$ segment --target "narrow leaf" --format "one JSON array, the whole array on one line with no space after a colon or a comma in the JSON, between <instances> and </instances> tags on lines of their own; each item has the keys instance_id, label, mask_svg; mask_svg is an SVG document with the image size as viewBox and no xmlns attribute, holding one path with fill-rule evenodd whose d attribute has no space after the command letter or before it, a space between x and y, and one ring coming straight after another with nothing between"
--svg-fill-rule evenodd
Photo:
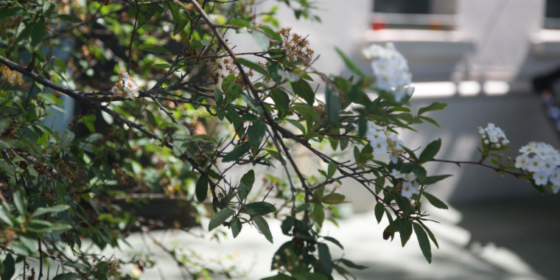
<instances>
[{"instance_id":1,"label":"narrow leaf","mask_svg":"<svg viewBox=\"0 0 560 280\"><path fill-rule=\"evenodd\" d=\"M197 182L195 191L196 193L197 201L202 202L206 199L208 191L208 187L209 181L208 174L204 173L206 174L202 174Z\"/></svg>"},{"instance_id":2,"label":"narrow leaf","mask_svg":"<svg viewBox=\"0 0 560 280\"><path fill-rule=\"evenodd\" d=\"M315 99L315 94L312 89L310 85L305 80L301 79L299 81L295 82L291 82L292 88L294 92L297 96L299 96L305 100L312 107Z\"/></svg>"},{"instance_id":3,"label":"narrow leaf","mask_svg":"<svg viewBox=\"0 0 560 280\"><path fill-rule=\"evenodd\" d=\"M345 63L348 68L355 73L363 77L365 77L365 73L349 58L338 48L336 48L337 53L339 54Z\"/></svg>"},{"instance_id":4,"label":"narrow leaf","mask_svg":"<svg viewBox=\"0 0 560 280\"><path fill-rule=\"evenodd\" d=\"M209 224L209 226L208 230L210 231L219 226L223 223L230 217L235 214L235 211L229 208L224 208L214 215Z\"/></svg>"},{"instance_id":5,"label":"narrow leaf","mask_svg":"<svg viewBox=\"0 0 560 280\"><path fill-rule=\"evenodd\" d=\"M242 229L242 224L240 220L236 217L234 217L231 221L231 225L233 237L235 238L238 236Z\"/></svg>"},{"instance_id":6,"label":"narrow leaf","mask_svg":"<svg viewBox=\"0 0 560 280\"><path fill-rule=\"evenodd\" d=\"M441 147L441 139L438 139L428 144L419 157L419 164L424 163L432 159L439 151Z\"/></svg>"},{"instance_id":7,"label":"narrow leaf","mask_svg":"<svg viewBox=\"0 0 560 280\"><path fill-rule=\"evenodd\" d=\"M33 48L37 48L42 42L44 38L45 34L45 17L41 16L33 26L32 32L31 37L32 35L32 40L31 44Z\"/></svg>"},{"instance_id":8,"label":"narrow leaf","mask_svg":"<svg viewBox=\"0 0 560 280\"><path fill-rule=\"evenodd\" d=\"M332 271L332 260L330 252L328 247L327 244L322 243L318 243L317 246L318 246L319 260L325 274L330 275L331 275Z\"/></svg>"},{"instance_id":9,"label":"narrow leaf","mask_svg":"<svg viewBox=\"0 0 560 280\"><path fill-rule=\"evenodd\" d=\"M259 230L265 237L270 243L273 243L273 238L269 228L269 226L265 219L261 216L256 216L254 217L253 218L253 222L254 221Z\"/></svg>"},{"instance_id":10,"label":"narrow leaf","mask_svg":"<svg viewBox=\"0 0 560 280\"><path fill-rule=\"evenodd\" d=\"M414 226L414 230L416 234L420 247L424 256L429 263L431 263L432 259L431 246L428 238L425 231L424 230L421 226L415 223L413 226Z\"/></svg>"},{"instance_id":11,"label":"narrow leaf","mask_svg":"<svg viewBox=\"0 0 560 280\"><path fill-rule=\"evenodd\" d=\"M250 150L251 146L249 142L243 142L243 143L237 146L230 152L223 157L222 161L225 162L235 161L239 159L244 155Z\"/></svg>"},{"instance_id":12,"label":"narrow leaf","mask_svg":"<svg viewBox=\"0 0 560 280\"><path fill-rule=\"evenodd\" d=\"M238 195L240 200L244 200L247 196L248 194L251 190L253 186L255 179L254 171L253 170L249 170L241 179L240 184L238 188Z\"/></svg>"},{"instance_id":13,"label":"narrow leaf","mask_svg":"<svg viewBox=\"0 0 560 280\"><path fill-rule=\"evenodd\" d=\"M444 202L440 200L436 197L424 191L423 193L422 193L424 197L426 197L431 204L437 208L442 209L448 209L448 207Z\"/></svg>"},{"instance_id":14,"label":"narrow leaf","mask_svg":"<svg viewBox=\"0 0 560 280\"><path fill-rule=\"evenodd\" d=\"M420 108L418 112L418 115L421 115L426 112L438 110L442 110L448 106L446 105L448 104L444 103L435 102L430 105L426 107Z\"/></svg>"},{"instance_id":15,"label":"narrow leaf","mask_svg":"<svg viewBox=\"0 0 560 280\"><path fill-rule=\"evenodd\" d=\"M254 215L265 215L272 212L276 211L276 210L275 206L267 202L254 202L248 204L244 206L244 208L249 214Z\"/></svg>"},{"instance_id":16,"label":"narrow leaf","mask_svg":"<svg viewBox=\"0 0 560 280\"><path fill-rule=\"evenodd\" d=\"M60 212L67 210L70 208L68 205L56 205L58 206L48 207L49 208L40 207L35 210L31 216L32 217L34 217L42 215L47 213Z\"/></svg>"},{"instance_id":17,"label":"narrow leaf","mask_svg":"<svg viewBox=\"0 0 560 280\"><path fill-rule=\"evenodd\" d=\"M172 55L172 54L170 51L163 47L155 45L147 44L143 44L139 46L139 49L150 52L157 53L162 53Z\"/></svg>"},{"instance_id":18,"label":"narrow leaf","mask_svg":"<svg viewBox=\"0 0 560 280\"><path fill-rule=\"evenodd\" d=\"M269 77L268 71L261 66L251 61L241 58L236 58L234 61L239 64L247 67L261 74L266 77Z\"/></svg>"}]
</instances>

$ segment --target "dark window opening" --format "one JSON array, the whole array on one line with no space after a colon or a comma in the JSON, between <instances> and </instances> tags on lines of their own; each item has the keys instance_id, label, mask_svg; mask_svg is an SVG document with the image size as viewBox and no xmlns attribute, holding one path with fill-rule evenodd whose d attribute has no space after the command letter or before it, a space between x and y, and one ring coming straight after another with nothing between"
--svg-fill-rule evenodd
<instances>
[{"instance_id":1,"label":"dark window opening","mask_svg":"<svg viewBox=\"0 0 560 280\"><path fill-rule=\"evenodd\" d=\"M546 2L545 15L545 19L544 28L551 29L560 29L560 0L547 0Z\"/></svg>"}]
</instances>

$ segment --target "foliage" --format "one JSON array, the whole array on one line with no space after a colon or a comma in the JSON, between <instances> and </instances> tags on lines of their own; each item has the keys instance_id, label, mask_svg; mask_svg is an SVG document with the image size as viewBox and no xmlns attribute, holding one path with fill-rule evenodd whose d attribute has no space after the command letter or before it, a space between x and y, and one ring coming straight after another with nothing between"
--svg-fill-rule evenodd
<instances>
[{"instance_id":1,"label":"foliage","mask_svg":"<svg viewBox=\"0 0 560 280\"><path fill-rule=\"evenodd\" d=\"M6 255L0 266L2 280L15 276L14 264L23 262L23 274L46 278L44 267L64 267L54 279L124 279L138 277L121 271L120 265L157 266L148 256L119 259L91 254L82 247L82 239L88 238L100 249L121 246L131 232L144 231L195 279L216 274L234 277L236 272L227 267L211 268L193 252L177 253L181 248L168 249L149 234L151 230L161 228L187 228L200 225L203 218L210 217L208 230L231 231L234 237L252 224L270 243L274 241L266 218L280 219L283 234L291 237L272 257L271 268L277 275L265 279L331 279L334 272L349 276L349 269L365 269L349 260L331 256L329 245L344 247L334 238L320 235L325 220L336 222L336 205L345 202L345 197L336 190L342 179L353 179L369 191L376 202L375 212L378 222L385 217L390 222L382 237L392 239L399 231L403 247L414 233L427 260L431 262L431 244L439 245L427 225L422 197L439 209L448 209L446 204L426 191L429 186L450 176L427 174L423 164L434 160L441 146L439 138L417 152L403 146L394 161L383 161L366 138L370 123L392 133L425 122L438 124L423 113L445 108L445 104L437 102L414 113L407 108L409 96L396 98L391 91L377 87L374 78L365 74L341 50L337 51L354 76L328 75L313 67L314 52L305 37L280 26L273 7L270 11L255 13L252 0L226 1L57 1L27 2L10 0L0 3L0 115L0 199L0 248ZM188 219L167 221L149 218L149 213L138 211L144 203L153 206L156 201L185 204ZM468 162L526 179L542 190L530 179L495 152L501 150L483 144L481 162ZM56 110L64 111L63 95L76 100L78 111L66 131L56 131L44 120ZM293 147L303 147L329 167L312 175L302 173L294 158ZM223 37L249 33L263 50L258 52L235 52ZM258 183L262 176L249 169L238 181L231 181L229 173L241 167L277 167L286 173L281 177L266 175L263 188ZM320 21L312 12L316 5L305 0L283 0L281 4L292 8L296 18ZM329 143L333 150L354 153L354 162L342 162L322 150ZM109 91L114 85L122 90L129 77L140 89ZM325 87L326 103L318 101L314 84ZM40 267L28 268L29 260L38 260ZM493 165L482 163L492 157ZM367 93L377 93L373 101Z\"/></svg>"}]
</instances>

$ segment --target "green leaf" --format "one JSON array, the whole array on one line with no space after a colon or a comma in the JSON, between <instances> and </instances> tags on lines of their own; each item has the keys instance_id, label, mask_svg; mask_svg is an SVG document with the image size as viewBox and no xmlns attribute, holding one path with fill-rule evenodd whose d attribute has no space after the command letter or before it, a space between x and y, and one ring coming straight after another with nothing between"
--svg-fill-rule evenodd
<instances>
[{"instance_id":1,"label":"green leaf","mask_svg":"<svg viewBox=\"0 0 560 280\"><path fill-rule=\"evenodd\" d=\"M158 126L158 124L153 114L150 110L146 110L146 115L149 122L152 126L152 127L157 128Z\"/></svg>"},{"instance_id":2,"label":"green leaf","mask_svg":"<svg viewBox=\"0 0 560 280\"><path fill-rule=\"evenodd\" d=\"M424 256L429 263L431 263L432 259L431 246L425 231L424 230L421 226L415 223L413 226L414 226L414 230L416 234L420 247Z\"/></svg>"},{"instance_id":3,"label":"green leaf","mask_svg":"<svg viewBox=\"0 0 560 280\"><path fill-rule=\"evenodd\" d=\"M13 216L11 214L9 210L9 208L6 203L1 203L0 208L0 220L1 220L5 223L10 226L13 226L13 222L12 220Z\"/></svg>"},{"instance_id":4,"label":"green leaf","mask_svg":"<svg viewBox=\"0 0 560 280\"><path fill-rule=\"evenodd\" d=\"M147 44L143 44L138 47L138 48L145 51L156 53L162 53L172 55L172 54L170 51L163 47L155 45Z\"/></svg>"},{"instance_id":5,"label":"green leaf","mask_svg":"<svg viewBox=\"0 0 560 280\"><path fill-rule=\"evenodd\" d=\"M66 66L64 62L58 58L55 58L55 61L58 68L60 69L61 73L66 73Z\"/></svg>"},{"instance_id":6,"label":"green leaf","mask_svg":"<svg viewBox=\"0 0 560 280\"><path fill-rule=\"evenodd\" d=\"M6 8L0 9L0 18L6 19L8 17L18 14L21 9L20 7L9 7L11 8ZM3 277L2 279L4 279ZM7 277L6 279L8 279Z\"/></svg>"},{"instance_id":7,"label":"green leaf","mask_svg":"<svg viewBox=\"0 0 560 280\"><path fill-rule=\"evenodd\" d=\"M344 249L343 245L336 239L331 237L326 236L322 237L326 240L327 240L333 243L342 249Z\"/></svg>"},{"instance_id":8,"label":"green leaf","mask_svg":"<svg viewBox=\"0 0 560 280\"><path fill-rule=\"evenodd\" d=\"M62 134L61 139L59 145L60 149L64 149L66 147L72 142L75 137L75 135L72 131L68 130L65 130Z\"/></svg>"},{"instance_id":9,"label":"green leaf","mask_svg":"<svg viewBox=\"0 0 560 280\"><path fill-rule=\"evenodd\" d=\"M265 134L266 128L266 127L265 123L259 120L254 122L253 123L249 128L247 132L249 142L250 142L253 147L254 151L255 155L256 154Z\"/></svg>"},{"instance_id":10,"label":"green leaf","mask_svg":"<svg viewBox=\"0 0 560 280\"><path fill-rule=\"evenodd\" d=\"M152 68L157 69L167 69L171 67L171 65L167 63L162 63L160 64L156 64L152 66Z\"/></svg>"},{"instance_id":11,"label":"green leaf","mask_svg":"<svg viewBox=\"0 0 560 280\"><path fill-rule=\"evenodd\" d=\"M78 18L71 15L63 14L58 14L57 17L67 22L74 23L78 23L82 22L82 20Z\"/></svg>"},{"instance_id":12,"label":"green leaf","mask_svg":"<svg viewBox=\"0 0 560 280\"><path fill-rule=\"evenodd\" d=\"M280 274L273 276L260 279L262 280L292 280L292 277L289 276L284 274Z\"/></svg>"},{"instance_id":13,"label":"green leaf","mask_svg":"<svg viewBox=\"0 0 560 280\"><path fill-rule=\"evenodd\" d=\"M305 80L301 79L299 81L295 82L291 82L292 88L294 92L297 96L299 96L305 100L312 107L315 99L315 94L312 89L310 85Z\"/></svg>"},{"instance_id":14,"label":"green leaf","mask_svg":"<svg viewBox=\"0 0 560 280\"><path fill-rule=\"evenodd\" d=\"M293 125L297 128L303 133L305 134L306 132L306 130L304 126L299 122L295 120L287 119L288 122Z\"/></svg>"},{"instance_id":15,"label":"green leaf","mask_svg":"<svg viewBox=\"0 0 560 280\"><path fill-rule=\"evenodd\" d=\"M341 57L345 63L348 68L355 73L363 77L365 77L366 76L360 68L349 58L338 48L335 48L337 52Z\"/></svg>"},{"instance_id":16,"label":"green leaf","mask_svg":"<svg viewBox=\"0 0 560 280\"><path fill-rule=\"evenodd\" d=\"M197 182L196 187L196 195L198 202L202 202L206 199L208 191L209 180L208 175L209 174L205 173L200 176L200 177Z\"/></svg>"},{"instance_id":17,"label":"green leaf","mask_svg":"<svg viewBox=\"0 0 560 280\"><path fill-rule=\"evenodd\" d=\"M365 266L357 265L351 261L343 258L340 259L343 264L349 268L361 270L367 269L369 267Z\"/></svg>"},{"instance_id":18,"label":"green leaf","mask_svg":"<svg viewBox=\"0 0 560 280\"><path fill-rule=\"evenodd\" d=\"M74 273L66 273L64 274L60 274L54 277L52 280L71 280L80 279L80 276L78 274Z\"/></svg>"},{"instance_id":19,"label":"green leaf","mask_svg":"<svg viewBox=\"0 0 560 280\"><path fill-rule=\"evenodd\" d=\"M241 231L242 229L242 224L240 220L236 217L234 217L231 221L230 226L231 224L232 233L234 238L236 238Z\"/></svg>"},{"instance_id":20,"label":"green leaf","mask_svg":"<svg viewBox=\"0 0 560 280\"><path fill-rule=\"evenodd\" d=\"M263 30L264 33L273 39L278 42L282 42L282 40L281 36L270 28L266 26L259 26L260 29Z\"/></svg>"},{"instance_id":21,"label":"green leaf","mask_svg":"<svg viewBox=\"0 0 560 280\"><path fill-rule=\"evenodd\" d=\"M324 275L319 273L305 272L294 273L293 277L296 280L325 280L329 279ZM288 278L291 279L293 278Z\"/></svg>"},{"instance_id":22,"label":"green leaf","mask_svg":"<svg viewBox=\"0 0 560 280\"><path fill-rule=\"evenodd\" d=\"M240 200L244 200L247 196L248 194L251 190L253 186L255 179L254 171L253 170L249 170L246 174L243 175L240 181L240 184L238 188L238 195Z\"/></svg>"},{"instance_id":23,"label":"green leaf","mask_svg":"<svg viewBox=\"0 0 560 280\"><path fill-rule=\"evenodd\" d=\"M254 30L253 33L253 37L257 43L261 48L264 52L266 52L270 46L270 42L268 37L264 34L256 30Z\"/></svg>"},{"instance_id":24,"label":"green leaf","mask_svg":"<svg viewBox=\"0 0 560 280\"><path fill-rule=\"evenodd\" d=\"M13 200L16 207L20 214L20 215L25 216L26 216L26 198L25 191L21 188L14 191L13 196Z\"/></svg>"},{"instance_id":25,"label":"green leaf","mask_svg":"<svg viewBox=\"0 0 560 280\"><path fill-rule=\"evenodd\" d=\"M422 221L418 220L419 223L428 234L429 237L439 250L439 245L435 236L431 231Z\"/></svg>"},{"instance_id":26,"label":"green leaf","mask_svg":"<svg viewBox=\"0 0 560 280\"><path fill-rule=\"evenodd\" d=\"M290 103L290 99L287 94L283 89L279 88L275 88L271 90L270 96L273 100L280 112L280 115L284 115L288 112Z\"/></svg>"},{"instance_id":27,"label":"green leaf","mask_svg":"<svg viewBox=\"0 0 560 280\"><path fill-rule=\"evenodd\" d=\"M231 19L229 22L229 24L234 25L232 26L243 27L252 28L251 24L248 22L242 19Z\"/></svg>"},{"instance_id":28,"label":"green leaf","mask_svg":"<svg viewBox=\"0 0 560 280\"><path fill-rule=\"evenodd\" d=\"M41 16L33 26L31 36L32 39L31 44L33 48L36 48L41 45L45 35L45 17Z\"/></svg>"},{"instance_id":29,"label":"green leaf","mask_svg":"<svg viewBox=\"0 0 560 280\"><path fill-rule=\"evenodd\" d=\"M325 96L326 100L326 109L329 122L335 128L339 126L339 119L341 106L341 102L339 94L340 93L336 90L335 90L327 84L326 88L326 92Z\"/></svg>"},{"instance_id":30,"label":"green leaf","mask_svg":"<svg viewBox=\"0 0 560 280\"><path fill-rule=\"evenodd\" d=\"M402 247L404 247L409 239L412 233L412 224L408 218L406 218L400 220L400 226L399 230L400 234Z\"/></svg>"},{"instance_id":31,"label":"green leaf","mask_svg":"<svg viewBox=\"0 0 560 280\"><path fill-rule=\"evenodd\" d=\"M426 171L423 167L415 165L412 169L412 172L417 176L417 180L420 181L421 181L425 180L427 172Z\"/></svg>"},{"instance_id":32,"label":"green leaf","mask_svg":"<svg viewBox=\"0 0 560 280\"><path fill-rule=\"evenodd\" d=\"M7 253L6 257L2 263L1 264L2 272L3 270L2 276L0 279L11 279L15 272L15 261L12 255L13 254Z\"/></svg>"},{"instance_id":33,"label":"green leaf","mask_svg":"<svg viewBox=\"0 0 560 280\"><path fill-rule=\"evenodd\" d=\"M273 243L273 238L269 228L269 226L265 219L261 216L256 216L252 218L259 230L265 237L270 243Z\"/></svg>"},{"instance_id":34,"label":"green leaf","mask_svg":"<svg viewBox=\"0 0 560 280\"><path fill-rule=\"evenodd\" d=\"M214 90L214 95L216 103L216 104L218 107L222 107L224 102L223 95L222 91L217 87L215 87Z\"/></svg>"},{"instance_id":35,"label":"green leaf","mask_svg":"<svg viewBox=\"0 0 560 280\"><path fill-rule=\"evenodd\" d=\"M34 217L42 215L48 213L61 212L69 209L71 207L67 205L57 205L55 206L46 208L42 207L37 208L30 217Z\"/></svg>"},{"instance_id":36,"label":"green leaf","mask_svg":"<svg viewBox=\"0 0 560 280\"><path fill-rule=\"evenodd\" d=\"M235 214L235 211L229 208L224 208L214 215L210 221L208 230L210 231L224 223L228 218Z\"/></svg>"},{"instance_id":37,"label":"green leaf","mask_svg":"<svg viewBox=\"0 0 560 280\"><path fill-rule=\"evenodd\" d=\"M375 207L375 215L378 222L379 224L381 220L382 220L384 212L385 212L385 208L383 204L378 202Z\"/></svg>"},{"instance_id":38,"label":"green leaf","mask_svg":"<svg viewBox=\"0 0 560 280\"><path fill-rule=\"evenodd\" d=\"M24 235L20 235L19 238L20 242L28 249L30 253L36 252L37 250L36 244L36 240L32 238L30 238Z\"/></svg>"},{"instance_id":39,"label":"green leaf","mask_svg":"<svg viewBox=\"0 0 560 280\"><path fill-rule=\"evenodd\" d=\"M176 35L183 31L185 28L185 27L189 22L190 21L189 18L183 17L181 16L180 20L176 22L175 23L174 25L173 34Z\"/></svg>"},{"instance_id":40,"label":"green leaf","mask_svg":"<svg viewBox=\"0 0 560 280\"><path fill-rule=\"evenodd\" d=\"M269 77L268 71L261 66L251 61L241 58L236 58L234 61L239 64L247 67L261 74L266 77Z\"/></svg>"},{"instance_id":41,"label":"green leaf","mask_svg":"<svg viewBox=\"0 0 560 280\"><path fill-rule=\"evenodd\" d=\"M296 208L296 213L298 213L306 210L310 208L311 204L307 203L304 203L300 205Z\"/></svg>"},{"instance_id":42,"label":"green leaf","mask_svg":"<svg viewBox=\"0 0 560 280\"><path fill-rule=\"evenodd\" d=\"M230 152L223 157L222 161L225 162L235 161L239 159L244 155L250 150L251 146L249 142L243 142L243 143L237 146Z\"/></svg>"},{"instance_id":43,"label":"green leaf","mask_svg":"<svg viewBox=\"0 0 560 280\"><path fill-rule=\"evenodd\" d=\"M452 176L453 175L440 175L436 176L431 176L427 177L422 181L418 181L423 185L430 185L445 179Z\"/></svg>"},{"instance_id":44,"label":"green leaf","mask_svg":"<svg viewBox=\"0 0 560 280\"><path fill-rule=\"evenodd\" d=\"M322 225L324 221L325 216L323 208L321 204L320 203L316 203L314 204L313 215L313 219L315 220L319 227L322 227Z\"/></svg>"},{"instance_id":45,"label":"green leaf","mask_svg":"<svg viewBox=\"0 0 560 280\"><path fill-rule=\"evenodd\" d=\"M267 202L255 202L244 205L244 208L249 214L254 215L265 215L269 213L275 212L276 210L275 206Z\"/></svg>"},{"instance_id":46,"label":"green leaf","mask_svg":"<svg viewBox=\"0 0 560 280\"><path fill-rule=\"evenodd\" d=\"M424 191L423 193L422 191L422 195L427 198L430 203L437 208L442 209L448 209L448 206L443 202L436 197Z\"/></svg>"},{"instance_id":47,"label":"green leaf","mask_svg":"<svg viewBox=\"0 0 560 280\"><path fill-rule=\"evenodd\" d=\"M282 76L277 72L279 71L283 71L282 68L282 66L277 62L271 61L273 62L269 62L268 67L268 71L270 76L274 82L279 83L281 82L282 78ZM277 89L282 89L280 88L279 88Z\"/></svg>"},{"instance_id":48,"label":"green leaf","mask_svg":"<svg viewBox=\"0 0 560 280\"><path fill-rule=\"evenodd\" d=\"M332 193L334 194L327 195L327 196L323 198L322 202L326 204L339 204L344 203L345 197L344 195L337 193Z\"/></svg>"},{"instance_id":49,"label":"green leaf","mask_svg":"<svg viewBox=\"0 0 560 280\"><path fill-rule=\"evenodd\" d=\"M420 108L418 112L418 115L421 115L426 112L438 110L442 110L448 106L446 105L448 104L444 103L435 102L430 105L426 107Z\"/></svg>"},{"instance_id":50,"label":"green leaf","mask_svg":"<svg viewBox=\"0 0 560 280\"><path fill-rule=\"evenodd\" d=\"M441 127L440 126L436 121L431 118L423 116L419 116L419 118L428 122L429 122L437 127Z\"/></svg>"},{"instance_id":51,"label":"green leaf","mask_svg":"<svg viewBox=\"0 0 560 280\"><path fill-rule=\"evenodd\" d=\"M328 167L328 177L330 178L334 175L337 170L337 165L334 161L330 161L332 162L329 162Z\"/></svg>"},{"instance_id":52,"label":"green leaf","mask_svg":"<svg viewBox=\"0 0 560 280\"><path fill-rule=\"evenodd\" d=\"M34 232L50 232L52 231L51 226L52 228L52 224L50 222L41 220L36 220L34 219L30 221L27 228L31 231Z\"/></svg>"},{"instance_id":53,"label":"green leaf","mask_svg":"<svg viewBox=\"0 0 560 280\"><path fill-rule=\"evenodd\" d=\"M241 118L235 109L232 105L228 105L227 108L228 113L231 118L232 123L237 133L241 133L242 129L243 122Z\"/></svg>"},{"instance_id":54,"label":"green leaf","mask_svg":"<svg viewBox=\"0 0 560 280\"><path fill-rule=\"evenodd\" d=\"M428 144L419 157L419 161L417 161L421 164L431 160L439 151L441 147L441 139L438 139Z\"/></svg>"},{"instance_id":55,"label":"green leaf","mask_svg":"<svg viewBox=\"0 0 560 280\"><path fill-rule=\"evenodd\" d=\"M332 274L332 260L330 252L328 247L327 244L323 243L319 243L317 244L318 248L319 260L325 274L330 275Z\"/></svg>"}]
</instances>

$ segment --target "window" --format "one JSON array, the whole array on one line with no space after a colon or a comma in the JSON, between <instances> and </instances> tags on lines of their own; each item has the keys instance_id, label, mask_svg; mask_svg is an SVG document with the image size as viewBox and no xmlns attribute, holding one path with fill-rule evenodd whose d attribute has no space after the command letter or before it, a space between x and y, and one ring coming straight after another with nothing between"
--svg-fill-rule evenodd
<instances>
[{"instance_id":1,"label":"window","mask_svg":"<svg viewBox=\"0 0 560 280\"><path fill-rule=\"evenodd\" d=\"M560 29L560 0L547 0L546 3L544 28L547 29Z\"/></svg>"},{"instance_id":2,"label":"window","mask_svg":"<svg viewBox=\"0 0 560 280\"><path fill-rule=\"evenodd\" d=\"M373 13L372 28L376 30L388 28L399 29L421 29L444 30L450 30L454 29L456 20L455 16L456 10L456 0L373 0Z\"/></svg>"}]
</instances>

